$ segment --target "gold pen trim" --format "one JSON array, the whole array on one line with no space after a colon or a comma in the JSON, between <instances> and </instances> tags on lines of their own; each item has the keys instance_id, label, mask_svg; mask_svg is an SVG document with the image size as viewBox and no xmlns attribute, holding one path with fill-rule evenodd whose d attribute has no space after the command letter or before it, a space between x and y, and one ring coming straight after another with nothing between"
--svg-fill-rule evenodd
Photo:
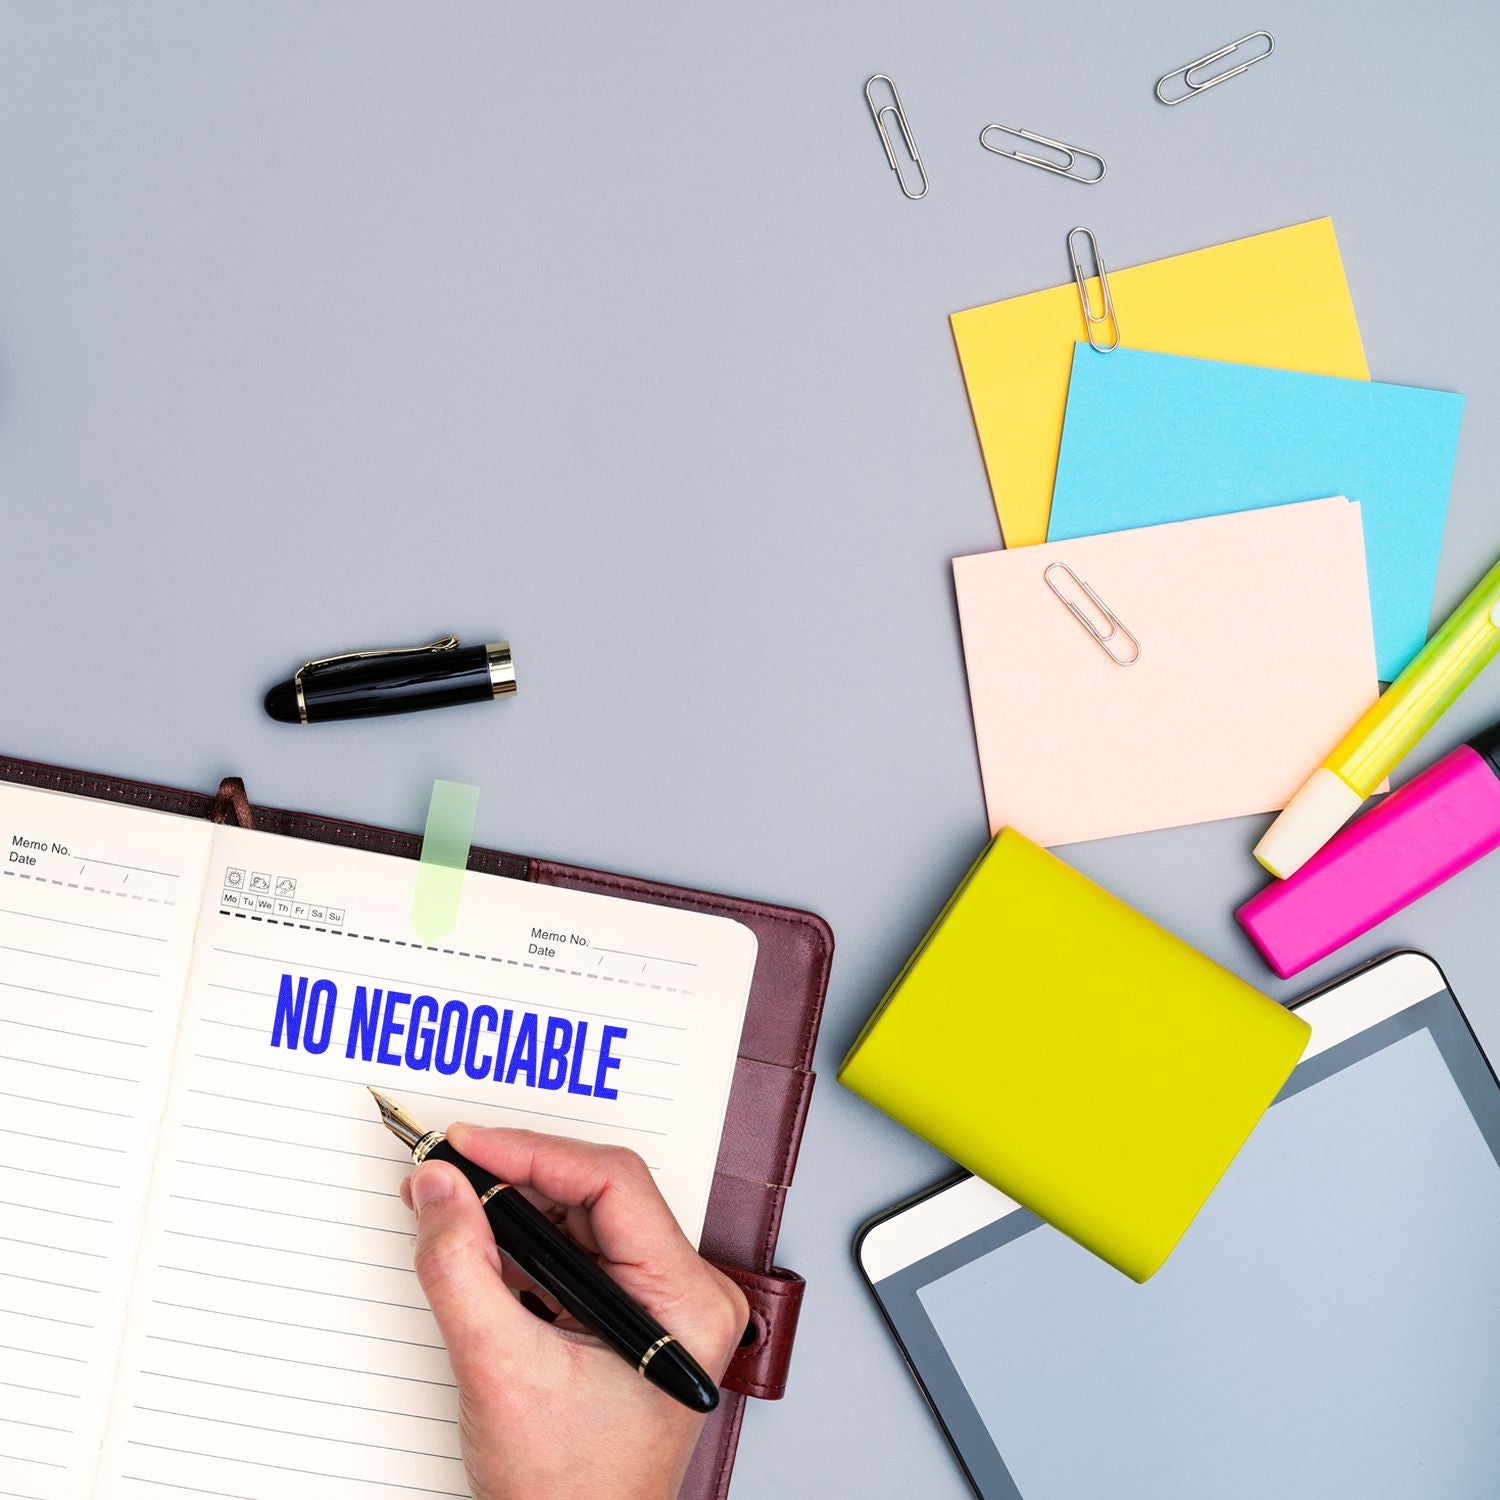
<instances>
[{"instance_id":1,"label":"gold pen trim","mask_svg":"<svg viewBox=\"0 0 1500 1500\"><path fill-rule=\"evenodd\" d=\"M424 652L440 652L453 650L459 647L460 641L456 635L448 635L414 647L384 648L348 652L306 662L298 668L292 679L297 702L300 722L307 725L308 721L302 680L303 674L315 668L350 661L401 655L412 655Z\"/></svg>"},{"instance_id":2,"label":"gold pen trim","mask_svg":"<svg viewBox=\"0 0 1500 1500\"><path fill-rule=\"evenodd\" d=\"M491 687L492 697L496 699L517 693L516 674L511 648L507 642L486 643L486 661Z\"/></svg>"},{"instance_id":3,"label":"gold pen trim","mask_svg":"<svg viewBox=\"0 0 1500 1500\"><path fill-rule=\"evenodd\" d=\"M668 1343L676 1342L674 1336L667 1334L658 1339L650 1346L642 1357L638 1365L638 1373L644 1376L647 1366L657 1352Z\"/></svg>"},{"instance_id":4,"label":"gold pen trim","mask_svg":"<svg viewBox=\"0 0 1500 1500\"><path fill-rule=\"evenodd\" d=\"M480 1196L479 1202L482 1207L494 1196L510 1187L510 1183L497 1183Z\"/></svg>"},{"instance_id":5,"label":"gold pen trim","mask_svg":"<svg viewBox=\"0 0 1500 1500\"><path fill-rule=\"evenodd\" d=\"M444 1132L437 1130L433 1130L424 1135L412 1149L412 1159L415 1164L421 1164L432 1150L446 1139Z\"/></svg>"}]
</instances>

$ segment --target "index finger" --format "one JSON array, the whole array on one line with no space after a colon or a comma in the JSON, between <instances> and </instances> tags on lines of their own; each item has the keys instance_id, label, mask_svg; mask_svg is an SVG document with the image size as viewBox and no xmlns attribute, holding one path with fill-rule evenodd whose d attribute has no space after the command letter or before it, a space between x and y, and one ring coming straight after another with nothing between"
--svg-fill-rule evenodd
<instances>
[{"instance_id":1,"label":"index finger","mask_svg":"<svg viewBox=\"0 0 1500 1500\"><path fill-rule=\"evenodd\" d=\"M456 1150L504 1181L531 1187L558 1203L587 1210L591 1231L602 1255L609 1261L662 1271L698 1266L697 1252L682 1231L640 1155L625 1149L507 1128L485 1128L461 1123L451 1126L445 1134Z\"/></svg>"}]
</instances>

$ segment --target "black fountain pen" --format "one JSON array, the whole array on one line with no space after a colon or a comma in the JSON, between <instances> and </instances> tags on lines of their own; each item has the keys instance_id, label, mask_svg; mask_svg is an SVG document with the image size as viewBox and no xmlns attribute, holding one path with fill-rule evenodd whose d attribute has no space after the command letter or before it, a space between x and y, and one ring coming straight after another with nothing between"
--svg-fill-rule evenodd
<instances>
[{"instance_id":1,"label":"black fountain pen","mask_svg":"<svg viewBox=\"0 0 1500 1500\"><path fill-rule=\"evenodd\" d=\"M289 679L269 689L263 703L269 716L281 722L303 724L393 714L465 703L490 701L516 693L516 675L509 643L499 642L463 647L456 636L445 636L421 646L351 652L306 662Z\"/></svg>"},{"instance_id":2,"label":"black fountain pen","mask_svg":"<svg viewBox=\"0 0 1500 1500\"><path fill-rule=\"evenodd\" d=\"M427 1131L390 1099L371 1088L384 1125L411 1151L413 1162L444 1161L456 1167L476 1191L499 1248L564 1308L659 1389L693 1411L708 1413L718 1405L719 1389L687 1351L521 1193L456 1152L440 1130Z\"/></svg>"}]
</instances>

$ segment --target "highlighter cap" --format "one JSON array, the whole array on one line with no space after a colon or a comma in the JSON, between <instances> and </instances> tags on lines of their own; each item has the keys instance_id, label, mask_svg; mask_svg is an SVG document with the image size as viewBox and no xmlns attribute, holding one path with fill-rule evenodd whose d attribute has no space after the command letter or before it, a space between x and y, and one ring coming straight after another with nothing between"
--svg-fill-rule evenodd
<instances>
[{"instance_id":1,"label":"highlighter cap","mask_svg":"<svg viewBox=\"0 0 1500 1500\"><path fill-rule=\"evenodd\" d=\"M1364 800L1336 773L1324 766L1318 768L1282 811L1255 847L1254 853L1259 862L1275 876L1285 878L1293 874L1326 844L1359 809Z\"/></svg>"},{"instance_id":2,"label":"highlighter cap","mask_svg":"<svg viewBox=\"0 0 1500 1500\"><path fill-rule=\"evenodd\" d=\"M1500 778L1500 724L1499 722L1467 741L1470 747L1483 757L1498 778Z\"/></svg>"},{"instance_id":3,"label":"highlighter cap","mask_svg":"<svg viewBox=\"0 0 1500 1500\"><path fill-rule=\"evenodd\" d=\"M1480 752L1477 742L1453 750L1347 826L1290 878L1271 882L1238 910L1237 919L1270 965L1281 978L1289 978L1363 934L1500 847L1500 771Z\"/></svg>"}]
</instances>

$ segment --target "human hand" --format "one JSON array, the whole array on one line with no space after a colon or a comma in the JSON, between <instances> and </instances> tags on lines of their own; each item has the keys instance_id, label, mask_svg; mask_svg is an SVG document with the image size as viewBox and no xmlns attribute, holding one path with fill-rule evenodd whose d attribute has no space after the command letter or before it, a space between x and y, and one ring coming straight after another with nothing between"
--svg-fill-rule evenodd
<instances>
[{"instance_id":1,"label":"human hand","mask_svg":"<svg viewBox=\"0 0 1500 1500\"><path fill-rule=\"evenodd\" d=\"M550 1324L517 1301L520 1290L542 1295L529 1278L501 1256L474 1190L452 1165L429 1160L401 1184L402 1199L417 1215L416 1271L443 1335L459 1391L461 1444L474 1500L557 1500L608 1495L613 1500L670 1500L676 1496L704 1420L641 1378L614 1351L564 1313ZM748 1320L748 1305L737 1287L698 1255L675 1221L642 1159L633 1152L529 1132L455 1124L445 1132L454 1149L506 1182L516 1185L584 1249L597 1255L602 1269L681 1342L716 1382L721 1379Z\"/></svg>"}]
</instances>

